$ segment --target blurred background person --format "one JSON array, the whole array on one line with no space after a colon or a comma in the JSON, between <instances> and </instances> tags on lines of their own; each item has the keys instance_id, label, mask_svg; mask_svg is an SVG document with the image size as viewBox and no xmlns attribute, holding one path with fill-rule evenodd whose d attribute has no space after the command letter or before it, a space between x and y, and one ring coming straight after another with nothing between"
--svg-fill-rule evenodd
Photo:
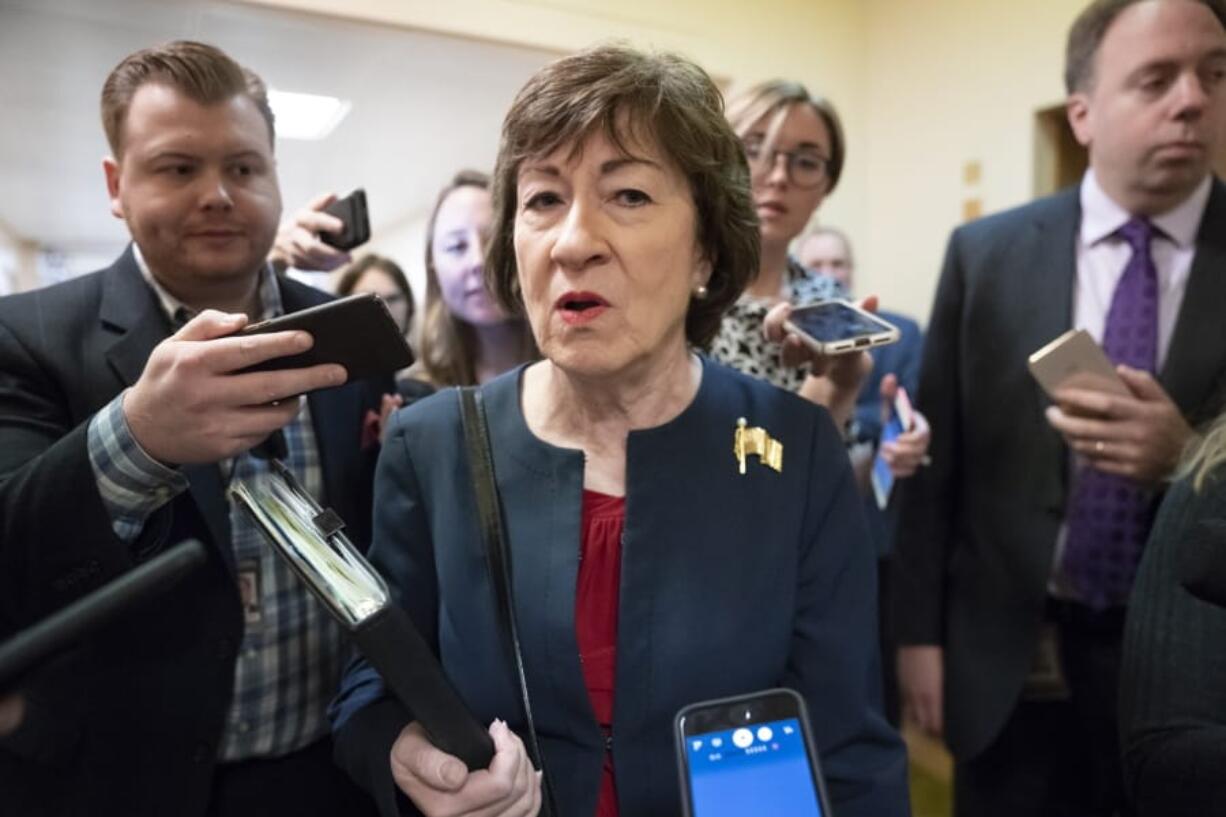
<instances>
[{"instance_id":1,"label":"blurred background person","mask_svg":"<svg viewBox=\"0 0 1226 817\"><path fill-rule=\"evenodd\" d=\"M356 294L374 293L384 301L401 331L408 338L415 311L415 298L407 278L399 265L387 257L371 253L363 256L343 271L337 283L336 294L340 297Z\"/></svg>"},{"instance_id":2,"label":"blurred background person","mask_svg":"<svg viewBox=\"0 0 1226 817\"><path fill-rule=\"evenodd\" d=\"M824 405L843 429L853 420L857 398L872 367L872 358L865 352L828 357L815 354L796 337L785 337L782 327L791 306L850 296L848 290L833 278L809 272L788 250L841 178L847 147L840 117L831 102L810 92L802 83L773 79L747 89L728 101L726 117L741 141L751 170L752 194L760 233L761 257L757 274L739 300L730 308L709 351L714 359ZM891 467L904 474L914 470L927 449L927 433L902 440L892 454ZM869 297L862 305L875 310L877 299Z\"/></svg>"},{"instance_id":3,"label":"blurred background person","mask_svg":"<svg viewBox=\"0 0 1226 817\"><path fill-rule=\"evenodd\" d=\"M879 454L899 479L909 477L924 460L930 435L926 420L921 412L913 413L915 425L893 441L882 443L880 439L890 406L900 385L913 397L917 385L923 340L919 325L906 315L878 309L878 314L899 328L901 335L896 343L875 347L869 350L873 365L860 390L848 436L851 443L849 452L864 502L865 513L878 558L879 612L886 714L892 724L899 725L901 712L897 682L895 644L890 603L892 552L898 506L893 502L882 508L869 481L875 457ZM836 281L848 294L855 293L855 261L852 247L845 233L833 227L819 226L809 231L797 241L796 258L807 271Z\"/></svg>"},{"instance_id":4,"label":"blurred background person","mask_svg":"<svg viewBox=\"0 0 1226 817\"><path fill-rule=\"evenodd\" d=\"M408 403L443 387L481 383L537 356L529 327L523 319L507 315L494 301L484 284L485 243L491 220L489 175L466 169L456 174L438 196L427 223L425 258L426 290L415 363L398 381L399 394ZM280 230L272 257L296 269L331 270L347 262L350 256L318 240L319 232L340 232L342 221L319 210L335 200L334 194L323 194L306 205Z\"/></svg>"},{"instance_id":5,"label":"blurred background person","mask_svg":"<svg viewBox=\"0 0 1226 817\"><path fill-rule=\"evenodd\" d=\"M694 354L716 331L757 267L757 228L740 143L722 118L722 96L701 68L673 56L598 47L546 66L523 88L504 121L487 280L505 308L525 312L544 357L483 386L498 490L502 496L528 688L558 815L676 816L680 809L671 720L685 703L782 685L799 690L811 708L813 728L834 807L842 817L906 815L905 751L876 708L873 560L840 435L825 412L810 403ZM429 642L436 645L448 675L479 719L506 718L519 731L525 730L512 667L507 661L453 395L435 396L397 414L381 461L373 561ZM351 670L334 710L340 761L391 813L397 786L426 814L534 814L541 795L522 743L499 720L490 729L497 751L489 769L466 773L462 763L434 748L399 704L385 696L373 670L360 664ZM766 429L787 447L786 465L776 469L754 458L740 469L732 447L739 417Z\"/></svg>"},{"instance_id":6,"label":"blurred background person","mask_svg":"<svg viewBox=\"0 0 1226 817\"><path fill-rule=\"evenodd\" d=\"M800 305L847 295L833 280L810 274L789 255L789 246L840 179L846 146L841 121L833 106L823 98L811 95L801 83L774 79L751 87L727 101L727 119L743 146L750 167L753 201L759 229L761 250L759 267L743 295L730 307L710 348L710 355L719 362L825 405L840 425L848 419L869 362L867 355L846 355L832 361L810 360L795 341L786 360L781 338L769 339L763 329L767 313L780 302ZM819 377L830 364L827 379Z\"/></svg>"},{"instance_id":7,"label":"blurred background person","mask_svg":"<svg viewBox=\"0 0 1226 817\"><path fill-rule=\"evenodd\" d=\"M1125 775L1138 817L1197 817L1214 811L1226 802L1226 666L1226 612L1220 595L1198 590L1206 600L1194 596L1185 584L1211 583L1213 575L1225 575L1226 547L1226 419L1223 413L1189 455L1162 503L1141 562L1125 625L1120 692L1121 734Z\"/></svg>"},{"instance_id":8,"label":"blurred background person","mask_svg":"<svg viewBox=\"0 0 1226 817\"><path fill-rule=\"evenodd\" d=\"M868 351L874 365L865 379L856 401L854 425L850 436L855 441L876 443L882 430L882 399L891 400L895 392L895 384L903 386L912 398L917 388L923 340L921 329L916 321L903 314L878 308L877 314L900 329L901 337L896 343L875 347ZM796 260L810 273L833 280L850 296L855 293L855 259L850 241L842 231L829 226L818 226L807 232L797 243ZM885 445L882 452L888 462L894 460L899 444Z\"/></svg>"},{"instance_id":9,"label":"blurred background person","mask_svg":"<svg viewBox=\"0 0 1226 817\"><path fill-rule=\"evenodd\" d=\"M485 285L485 246L492 218L489 175L469 170L458 173L440 193L428 223L426 258L426 301L423 317L418 364L411 369L411 375L432 388L482 383L537 356L528 322L505 312L496 302Z\"/></svg>"}]
</instances>

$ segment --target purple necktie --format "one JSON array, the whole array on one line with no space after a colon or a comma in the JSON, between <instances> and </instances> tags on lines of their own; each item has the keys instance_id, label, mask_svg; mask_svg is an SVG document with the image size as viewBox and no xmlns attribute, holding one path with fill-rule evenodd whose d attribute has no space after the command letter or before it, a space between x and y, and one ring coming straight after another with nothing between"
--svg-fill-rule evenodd
<instances>
[{"instance_id":1,"label":"purple necktie","mask_svg":"<svg viewBox=\"0 0 1226 817\"><path fill-rule=\"evenodd\" d=\"M1080 599L1096 610L1126 603L1153 517L1152 493L1131 480L1083 466L1076 472L1067 517L1068 524L1063 569ZM1116 232L1132 247L1132 254L1114 291L1103 334L1103 348L1111 362L1154 373L1156 369L1158 292L1156 271L1150 251L1155 228L1146 220L1134 218Z\"/></svg>"}]
</instances>

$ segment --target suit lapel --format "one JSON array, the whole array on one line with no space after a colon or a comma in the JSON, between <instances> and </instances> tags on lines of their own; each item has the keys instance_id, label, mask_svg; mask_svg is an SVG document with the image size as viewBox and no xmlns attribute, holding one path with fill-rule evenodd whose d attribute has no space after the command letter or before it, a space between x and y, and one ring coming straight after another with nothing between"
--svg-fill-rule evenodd
<instances>
[{"instance_id":1,"label":"suit lapel","mask_svg":"<svg viewBox=\"0 0 1226 817\"><path fill-rule=\"evenodd\" d=\"M1215 179L1197 235L1195 252L1182 304L1166 360L1160 374L1160 381L1183 414L1194 422L1202 421L1217 410L1217 405L1206 405L1206 401L1213 396L1212 389L1226 369L1226 332L1221 330L1223 309L1226 304L1226 186Z\"/></svg>"},{"instance_id":2,"label":"suit lapel","mask_svg":"<svg viewBox=\"0 0 1226 817\"><path fill-rule=\"evenodd\" d=\"M1029 237L1031 245L1020 249L1017 257L1026 268L1018 270L1015 278L1025 283L1025 291L1014 291L1015 304L1026 304L1024 309L1005 308L1006 314L1016 314L1023 321L1013 327L1021 345L1014 348L1015 364L1022 368L1017 376L1025 379L1030 403L1022 416L1029 418L1029 424L1024 433L1036 443L1035 461L1039 466L1044 508L1062 510L1067 486L1067 450L1062 440L1047 422L1044 414L1047 398L1025 368L1029 355L1069 329L1073 322L1073 292L1076 275L1076 237L1080 222L1079 194L1075 188L1057 195L1035 218Z\"/></svg>"},{"instance_id":3,"label":"suit lapel","mask_svg":"<svg viewBox=\"0 0 1226 817\"><path fill-rule=\"evenodd\" d=\"M139 378L154 347L170 334L169 322L163 312L155 294L145 281L136 263L131 244L108 273L104 283L99 316L105 334L115 338L106 351L106 358L124 387L133 385Z\"/></svg>"},{"instance_id":4,"label":"suit lapel","mask_svg":"<svg viewBox=\"0 0 1226 817\"><path fill-rule=\"evenodd\" d=\"M104 355L121 382L121 388L133 385L139 378L154 347L170 334L169 322L155 294L142 276L130 246L109 271L103 286L99 317L105 333L115 337ZM226 564L233 570L233 556L230 545L229 505L225 497L220 472L216 465L184 465L180 471L189 479L190 491L204 519L214 543L218 548Z\"/></svg>"},{"instance_id":5,"label":"suit lapel","mask_svg":"<svg viewBox=\"0 0 1226 817\"><path fill-rule=\"evenodd\" d=\"M1025 357L1072 327L1073 315L1072 295L1076 276L1076 235L1081 220L1077 190L1073 189L1060 194L1045 211L1037 215L1031 235L1032 244L1020 256L1029 269L1019 270L1018 280L1023 281L1026 291L1016 293L1020 302L1030 305L1025 312L1025 324L1020 327L1020 337L1026 338L1022 350Z\"/></svg>"}]
</instances>

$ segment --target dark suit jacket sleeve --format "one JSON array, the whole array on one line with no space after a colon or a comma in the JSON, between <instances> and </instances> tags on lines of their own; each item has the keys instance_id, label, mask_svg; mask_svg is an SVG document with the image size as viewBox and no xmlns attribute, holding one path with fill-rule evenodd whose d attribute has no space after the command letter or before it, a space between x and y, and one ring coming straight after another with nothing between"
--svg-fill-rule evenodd
<instances>
[{"instance_id":1,"label":"dark suit jacket sleeve","mask_svg":"<svg viewBox=\"0 0 1226 817\"><path fill-rule=\"evenodd\" d=\"M130 567L132 549L115 535L98 491L87 448L87 420L73 426L65 395L36 356L6 324L6 315L0 312L0 630L26 626Z\"/></svg>"},{"instance_id":2,"label":"dark suit jacket sleeve","mask_svg":"<svg viewBox=\"0 0 1226 817\"><path fill-rule=\"evenodd\" d=\"M403 606L437 654L437 605L438 591L434 576L432 542L415 473L406 442L402 411L395 414L381 451L375 476L373 544L370 553L370 561L387 582L394 602ZM392 780L389 755L396 737L412 716L399 702L387 695L375 671L360 657L349 668L331 712L337 763L374 798L382 815L417 814Z\"/></svg>"},{"instance_id":3,"label":"dark suit jacket sleeve","mask_svg":"<svg viewBox=\"0 0 1226 817\"><path fill-rule=\"evenodd\" d=\"M799 601L789 664L782 685L801 691L808 703L832 806L840 817L886 817L909 814L905 752L899 738L881 714L880 668L876 621L876 560L861 509L861 503L841 439L831 422L822 415L811 461L820 465L813 469L808 495L824 499L811 503L805 522L806 546L800 560Z\"/></svg>"},{"instance_id":4,"label":"dark suit jacket sleeve","mask_svg":"<svg viewBox=\"0 0 1226 817\"><path fill-rule=\"evenodd\" d=\"M914 396L918 387L924 342L922 330L914 322L908 321L902 328L903 337L900 341L898 372L896 372L899 382L907 391L909 395Z\"/></svg>"},{"instance_id":5,"label":"dark suit jacket sleeve","mask_svg":"<svg viewBox=\"0 0 1226 817\"><path fill-rule=\"evenodd\" d=\"M913 402L925 413L932 430L930 449L932 464L899 484L899 519L897 527L894 610L899 645L943 643L946 567L956 534L961 438L960 383L963 305L966 287L965 272L960 255L962 230L957 230L950 239L924 344L918 389Z\"/></svg>"},{"instance_id":6,"label":"dark suit jacket sleeve","mask_svg":"<svg viewBox=\"0 0 1226 817\"><path fill-rule=\"evenodd\" d=\"M1204 495L1195 495L1186 481L1175 486L1166 498L1145 553L1130 606L1123 653L1120 719L1126 778L1140 816L1179 817L1208 814L1226 799L1226 674L1226 610L1194 598L1179 583L1177 566L1181 547L1189 545L1192 537L1209 537L1211 546L1226 555L1226 483L1220 478L1208 486Z\"/></svg>"}]
</instances>

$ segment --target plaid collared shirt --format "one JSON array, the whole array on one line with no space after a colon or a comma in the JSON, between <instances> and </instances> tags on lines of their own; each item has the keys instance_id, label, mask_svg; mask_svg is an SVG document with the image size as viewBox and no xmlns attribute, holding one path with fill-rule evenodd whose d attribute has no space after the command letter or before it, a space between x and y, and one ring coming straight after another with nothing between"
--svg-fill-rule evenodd
<instances>
[{"instance_id":1,"label":"plaid collared shirt","mask_svg":"<svg viewBox=\"0 0 1226 817\"><path fill-rule=\"evenodd\" d=\"M246 624L235 670L233 694L219 751L220 761L281 756L315 742L327 732L325 710L339 679L344 655L340 629L233 501L230 505L231 540ZM189 487L182 473L154 460L136 443L122 412L122 393L95 415L88 428L89 453L101 495L116 534L127 542L135 541L152 513ZM288 454L284 460L307 491L321 499L323 484L318 448L306 400L299 415L283 429ZM230 479L246 479L268 472L268 464L248 452L218 465ZM279 288L271 270L262 270L259 291L263 320L283 314ZM137 249L137 263L175 325L192 313L162 288L150 273Z\"/></svg>"}]
</instances>

